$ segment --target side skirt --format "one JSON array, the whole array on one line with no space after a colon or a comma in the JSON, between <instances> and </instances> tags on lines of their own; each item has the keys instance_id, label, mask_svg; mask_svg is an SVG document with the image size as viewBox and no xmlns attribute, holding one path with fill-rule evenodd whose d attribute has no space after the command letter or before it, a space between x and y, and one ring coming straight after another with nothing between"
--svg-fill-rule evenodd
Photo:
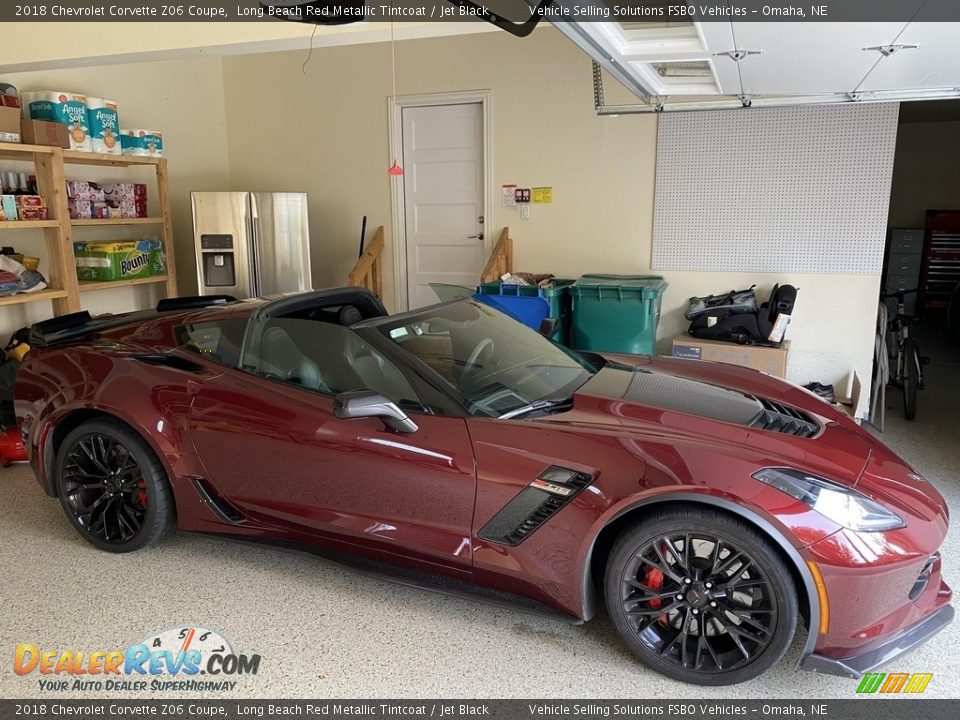
<instances>
[{"instance_id":1,"label":"side skirt","mask_svg":"<svg viewBox=\"0 0 960 720\"><path fill-rule=\"evenodd\" d=\"M272 546L317 557L358 572L372 578L508 609L574 625L582 625L584 621L574 616L563 614L549 607L521 596L480 586L472 583L440 575L436 575L361 557L291 541L268 539L253 539L249 537L217 533L191 532L195 534L232 541L240 544Z\"/></svg>"}]
</instances>

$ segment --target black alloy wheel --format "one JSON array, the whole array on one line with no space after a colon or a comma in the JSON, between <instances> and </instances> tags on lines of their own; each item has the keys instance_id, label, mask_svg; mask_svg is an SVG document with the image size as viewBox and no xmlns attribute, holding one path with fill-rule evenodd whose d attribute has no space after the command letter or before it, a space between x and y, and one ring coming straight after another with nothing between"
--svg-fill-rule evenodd
<instances>
[{"instance_id":1,"label":"black alloy wheel","mask_svg":"<svg viewBox=\"0 0 960 720\"><path fill-rule=\"evenodd\" d=\"M621 635L644 662L660 672L686 682L714 685L738 683L759 675L781 657L791 641L797 620L797 601L790 574L776 552L752 528L724 514L692 506L667 515L658 515L622 535L610 556L606 586L608 609Z\"/></svg>"},{"instance_id":2,"label":"black alloy wheel","mask_svg":"<svg viewBox=\"0 0 960 720\"><path fill-rule=\"evenodd\" d=\"M173 500L163 467L145 441L120 422L108 418L84 423L69 434L62 444L57 459L55 480L61 503L72 524L84 538L97 547L114 552L128 552L142 548L157 541L172 529L174 520Z\"/></svg>"}]
</instances>

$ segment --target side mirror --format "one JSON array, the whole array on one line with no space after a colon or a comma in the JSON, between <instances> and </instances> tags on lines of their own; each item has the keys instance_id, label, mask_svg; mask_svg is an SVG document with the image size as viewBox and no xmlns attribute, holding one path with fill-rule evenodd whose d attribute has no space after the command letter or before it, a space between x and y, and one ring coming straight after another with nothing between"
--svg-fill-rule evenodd
<instances>
[{"instance_id":1,"label":"side mirror","mask_svg":"<svg viewBox=\"0 0 960 720\"><path fill-rule=\"evenodd\" d=\"M551 338L557 330L559 326L559 319L547 317L542 320L539 326L538 331L540 334L548 338Z\"/></svg>"},{"instance_id":2,"label":"side mirror","mask_svg":"<svg viewBox=\"0 0 960 720\"><path fill-rule=\"evenodd\" d=\"M368 390L357 390L342 393L336 396L333 406L334 414L337 418L346 419L377 417L381 419L388 428L396 432L411 433L418 431L418 426L393 402L381 394Z\"/></svg>"}]
</instances>

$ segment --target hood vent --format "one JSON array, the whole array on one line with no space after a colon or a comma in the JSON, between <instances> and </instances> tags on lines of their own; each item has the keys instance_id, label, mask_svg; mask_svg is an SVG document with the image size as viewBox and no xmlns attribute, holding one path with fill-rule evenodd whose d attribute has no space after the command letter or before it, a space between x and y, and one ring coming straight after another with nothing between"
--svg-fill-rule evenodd
<instances>
[{"instance_id":1,"label":"hood vent","mask_svg":"<svg viewBox=\"0 0 960 720\"><path fill-rule=\"evenodd\" d=\"M821 428L812 417L797 409L762 398L756 398L763 408L749 426L796 436L809 438L815 436Z\"/></svg>"}]
</instances>

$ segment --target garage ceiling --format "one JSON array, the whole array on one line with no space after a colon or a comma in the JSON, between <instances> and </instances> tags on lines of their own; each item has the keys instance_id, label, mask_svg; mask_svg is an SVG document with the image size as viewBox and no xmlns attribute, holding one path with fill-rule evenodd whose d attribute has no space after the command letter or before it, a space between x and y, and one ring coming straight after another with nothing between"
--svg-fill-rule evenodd
<instances>
[{"instance_id":1,"label":"garage ceiling","mask_svg":"<svg viewBox=\"0 0 960 720\"><path fill-rule=\"evenodd\" d=\"M734 106L750 103L783 104L960 97L960 23L922 21L922 10L910 22L751 22L621 23L615 22L559 23L555 25L639 97L660 109L689 109L693 106L722 106L721 99ZM921 5L922 0L905 0L905 4Z\"/></svg>"}]
</instances>

